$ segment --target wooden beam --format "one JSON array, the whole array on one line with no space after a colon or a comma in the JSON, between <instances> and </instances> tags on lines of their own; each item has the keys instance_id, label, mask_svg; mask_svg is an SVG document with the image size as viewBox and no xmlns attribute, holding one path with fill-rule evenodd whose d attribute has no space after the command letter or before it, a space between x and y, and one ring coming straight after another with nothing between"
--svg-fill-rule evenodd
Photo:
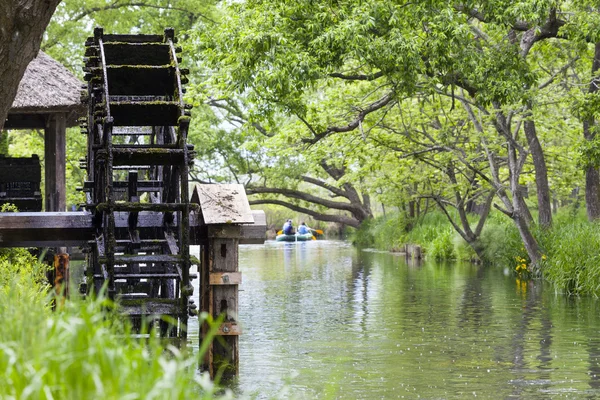
<instances>
[{"instance_id":1,"label":"wooden beam","mask_svg":"<svg viewBox=\"0 0 600 400\"><path fill-rule=\"evenodd\" d=\"M32 113L30 114L9 114L7 119L4 125L4 130L17 129L46 129L47 114L38 114Z\"/></svg>"},{"instance_id":2,"label":"wooden beam","mask_svg":"<svg viewBox=\"0 0 600 400\"><path fill-rule=\"evenodd\" d=\"M81 212L62 213L54 212L19 212L17 213L0 213L0 247L45 247L68 246L84 246L87 241L93 239L94 227L91 213Z\"/></svg>"},{"instance_id":3,"label":"wooden beam","mask_svg":"<svg viewBox=\"0 0 600 400\"><path fill-rule=\"evenodd\" d=\"M45 211L66 211L66 177L65 173L66 165L66 114L54 114L49 116L45 128Z\"/></svg>"},{"instance_id":4,"label":"wooden beam","mask_svg":"<svg viewBox=\"0 0 600 400\"><path fill-rule=\"evenodd\" d=\"M0 247L45 247L68 246L72 247L85 246L87 242L94 239L95 227L92 220L92 214L87 212L19 212L17 213L0 213ZM253 225L217 227L211 230L216 235L224 237L225 231L241 243L264 243L266 226L263 211L253 211L255 221ZM156 212L143 211L139 213L137 228L142 239L150 232L162 227L162 220ZM190 236L191 244L207 245L208 241L206 226L201 226L201 221L192 214L190 220ZM118 236L125 236L128 231L128 212L116 212L115 217L115 224Z\"/></svg>"}]
</instances>

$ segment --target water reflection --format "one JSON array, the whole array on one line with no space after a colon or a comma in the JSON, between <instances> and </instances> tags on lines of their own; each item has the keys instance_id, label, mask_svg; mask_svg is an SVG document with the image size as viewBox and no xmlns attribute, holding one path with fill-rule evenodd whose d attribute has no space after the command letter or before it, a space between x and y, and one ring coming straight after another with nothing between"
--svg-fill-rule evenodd
<instances>
[{"instance_id":1,"label":"water reflection","mask_svg":"<svg viewBox=\"0 0 600 400\"><path fill-rule=\"evenodd\" d=\"M334 398L462 398L466 397L503 398L596 397L600 395L600 323L595 299L567 300L539 283L520 281L498 269L483 268L466 264L435 264L407 265L404 258L386 253L358 251L344 242L313 241L298 243L269 242L263 246L242 246L239 259L244 282L240 287L240 317L244 332L240 339L240 375L237 390L259 398L316 398L329 394ZM197 334L191 333L191 339L197 347Z\"/></svg>"}]
</instances>

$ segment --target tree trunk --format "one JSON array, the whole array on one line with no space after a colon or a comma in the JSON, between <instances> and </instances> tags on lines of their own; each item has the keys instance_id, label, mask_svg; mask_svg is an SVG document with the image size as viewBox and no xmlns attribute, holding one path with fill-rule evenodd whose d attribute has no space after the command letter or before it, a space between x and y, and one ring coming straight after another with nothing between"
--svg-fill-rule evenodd
<instances>
[{"instance_id":1,"label":"tree trunk","mask_svg":"<svg viewBox=\"0 0 600 400\"><path fill-rule=\"evenodd\" d=\"M587 215L590 221L596 220L600 218L600 175L597 166L591 165L586 168L586 186L585 191ZM584 138L589 141L593 140L596 134L590 129L594 126L595 122L593 118L583 122L583 130ZM600 67L600 41L595 46L595 50L594 59L592 63L592 76L596 73ZM598 85L600 85L600 80L593 76L589 88L589 93L594 93L598 91Z\"/></svg>"},{"instance_id":2,"label":"tree trunk","mask_svg":"<svg viewBox=\"0 0 600 400\"><path fill-rule=\"evenodd\" d=\"M415 218L416 216L416 203L414 200L410 200L408 203L408 216L411 220Z\"/></svg>"},{"instance_id":3,"label":"tree trunk","mask_svg":"<svg viewBox=\"0 0 600 400\"><path fill-rule=\"evenodd\" d=\"M590 222L600 218L600 174L597 167L591 165L586 168L585 175L585 194L587 215Z\"/></svg>"},{"instance_id":4,"label":"tree trunk","mask_svg":"<svg viewBox=\"0 0 600 400\"><path fill-rule=\"evenodd\" d=\"M8 1L0 1L0 131L1 131L18 89L19 84L29 63L38 53L44 32L60 0L12 0Z\"/></svg>"},{"instance_id":5,"label":"tree trunk","mask_svg":"<svg viewBox=\"0 0 600 400\"><path fill-rule=\"evenodd\" d=\"M508 165L510 173L510 185L512 193L512 218L516 225L523 243L531 262L532 271L536 272L539 265L540 255L540 251L539 246L530 229L531 215L519 189L519 178L525 161L524 154L517 155L517 151L510 143L508 146Z\"/></svg>"},{"instance_id":6,"label":"tree trunk","mask_svg":"<svg viewBox=\"0 0 600 400\"><path fill-rule=\"evenodd\" d=\"M482 264L486 264L490 263L491 260L488 259L485 254L485 248L484 246L479 239L468 242L469 246L473 249L477 256L479 260Z\"/></svg>"},{"instance_id":7,"label":"tree trunk","mask_svg":"<svg viewBox=\"0 0 600 400\"><path fill-rule=\"evenodd\" d=\"M550 198L550 191L548 181L547 168L542 147L537 136L534 120L526 120L524 124L524 129L533 161L534 167L537 193L538 207L539 211L538 220L539 225L544 228L550 227L552 223L552 214Z\"/></svg>"}]
</instances>

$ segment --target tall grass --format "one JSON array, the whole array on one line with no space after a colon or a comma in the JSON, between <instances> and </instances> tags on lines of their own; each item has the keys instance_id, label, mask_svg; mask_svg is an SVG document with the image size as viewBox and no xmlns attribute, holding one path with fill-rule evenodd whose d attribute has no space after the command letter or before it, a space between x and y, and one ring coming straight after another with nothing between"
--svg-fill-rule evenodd
<instances>
[{"instance_id":1,"label":"tall grass","mask_svg":"<svg viewBox=\"0 0 600 400\"><path fill-rule=\"evenodd\" d=\"M570 207L560 210L555 216L552 228L543 230L533 225L532 230L543 252L541 270L544 278L554 284L557 291L572 294L587 294L600 295L600 223L591 223L587 221L584 209ZM454 259L469 260L476 258L474 251L454 230L444 214L432 211L416 222L411 232L406 232L407 221L403 220L400 214L377 218L360 228L355 237L355 241L385 250L396 250L406 243L421 245L427 257L440 260L450 260ZM515 224L506 216L497 212L491 212L480 238L484 259L493 264L514 269L520 264L529 265L529 259Z\"/></svg>"},{"instance_id":2,"label":"tall grass","mask_svg":"<svg viewBox=\"0 0 600 400\"><path fill-rule=\"evenodd\" d=\"M0 359L0 399L92 399L96 398L119 399L168 399L213 398L216 390L206 375L197 375L196 368L198 363L196 358L171 346L163 346L155 335L142 339L133 336L127 321L111 310L110 304L101 298L94 301L67 301L58 311L52 311L50 305L50 290L43 283L37 270L41 266L24 254L5 256L0 259Z\"/></svg>"},{"instance_id":3,"label":"tall grass","mask_svg":"<svg viewBox=\"0 0 600 400\"><path fill-rule=\"evenodd\" d=\"M364 247L369 246L384 250L394 250L399 249L405 244L417 244L421 246L427 257L439 260L473 260L477 257L472 247L457 233L443 213L436 211L428 213L414 222L412 229L407 232L406 227L409 221L405 220L400 213L390 214L386 217L379 217L363 225L355 234L353 238L355 243ZM525 255L517 229L507 217L499 213L491 213L484 227L480 240L483 247L485 260L504 265L515 265L515 257ZM473 230L478 216L470 216Z\"/></svg>"},{"instance_id":4,"label":"tall grass","mask_svg":"<svg viewBox=\"0 0 600 400\"><path fill-rule=\"evenodd\" d=\"M440 212L432 212L427 214L416 223L414 227L406 236L406 242L421 245L426 255L431 258L438 260L449 260L458 258L454 246L454 235L458 236L445 215Z\"/></svg>"},{"instance_id":5,"label":"tall grass","mask_svg":"<svg viewBox=\"0 0 600 400\"><path fill-rule=\"evenodd\" d=\"M394 213L386 217L380 217L380 219L373 222L373 226L372 230L375 247L379 249L390 250L397 251L404 244L406 237L406 226L408 221L399 213Z\"/></svg>"},{"instance_id":6,"label":"tall grass","mask_svg":"<svg viewBox=\"0 0 600 400\"><path fill-rule=\"evenodd\" d=\"M596 222L588 222L584 214L580 212L573 212L573 210L564 210L555 218L553 228L538 233L540 244L544 253L542 264L542 269L544 277L553 283L558 291L570 294L589 294L600 295L600 224Z\"/></svg>"}]
</instances>

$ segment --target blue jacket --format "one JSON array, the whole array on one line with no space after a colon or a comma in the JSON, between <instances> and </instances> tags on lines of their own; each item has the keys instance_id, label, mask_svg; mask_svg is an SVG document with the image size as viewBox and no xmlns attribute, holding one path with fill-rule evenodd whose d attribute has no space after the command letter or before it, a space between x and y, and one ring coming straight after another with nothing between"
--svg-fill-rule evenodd
<instances>
[{"instance_id":1,"label":"blue jacket","mask_svg":"<svg viewBox=\"0 0 600 400\"><path fill-rule=\"evenodd\" d=\"M306 234L311 232L309 228L305 225L300 225L298 228L298 233L301 234Z\"/></svg>"},{"instance_id":2,"label":"blue jacket","mask_svg":"<svg viewBox=\"0 0 600 400\"><path fill-rule=\"evenodd\" d=\"M284 234L289 235L293 234L293 229L292 224L291 222L287 222L283 225L283 229L282 229Z\"/></svg>"}]
</instances>

